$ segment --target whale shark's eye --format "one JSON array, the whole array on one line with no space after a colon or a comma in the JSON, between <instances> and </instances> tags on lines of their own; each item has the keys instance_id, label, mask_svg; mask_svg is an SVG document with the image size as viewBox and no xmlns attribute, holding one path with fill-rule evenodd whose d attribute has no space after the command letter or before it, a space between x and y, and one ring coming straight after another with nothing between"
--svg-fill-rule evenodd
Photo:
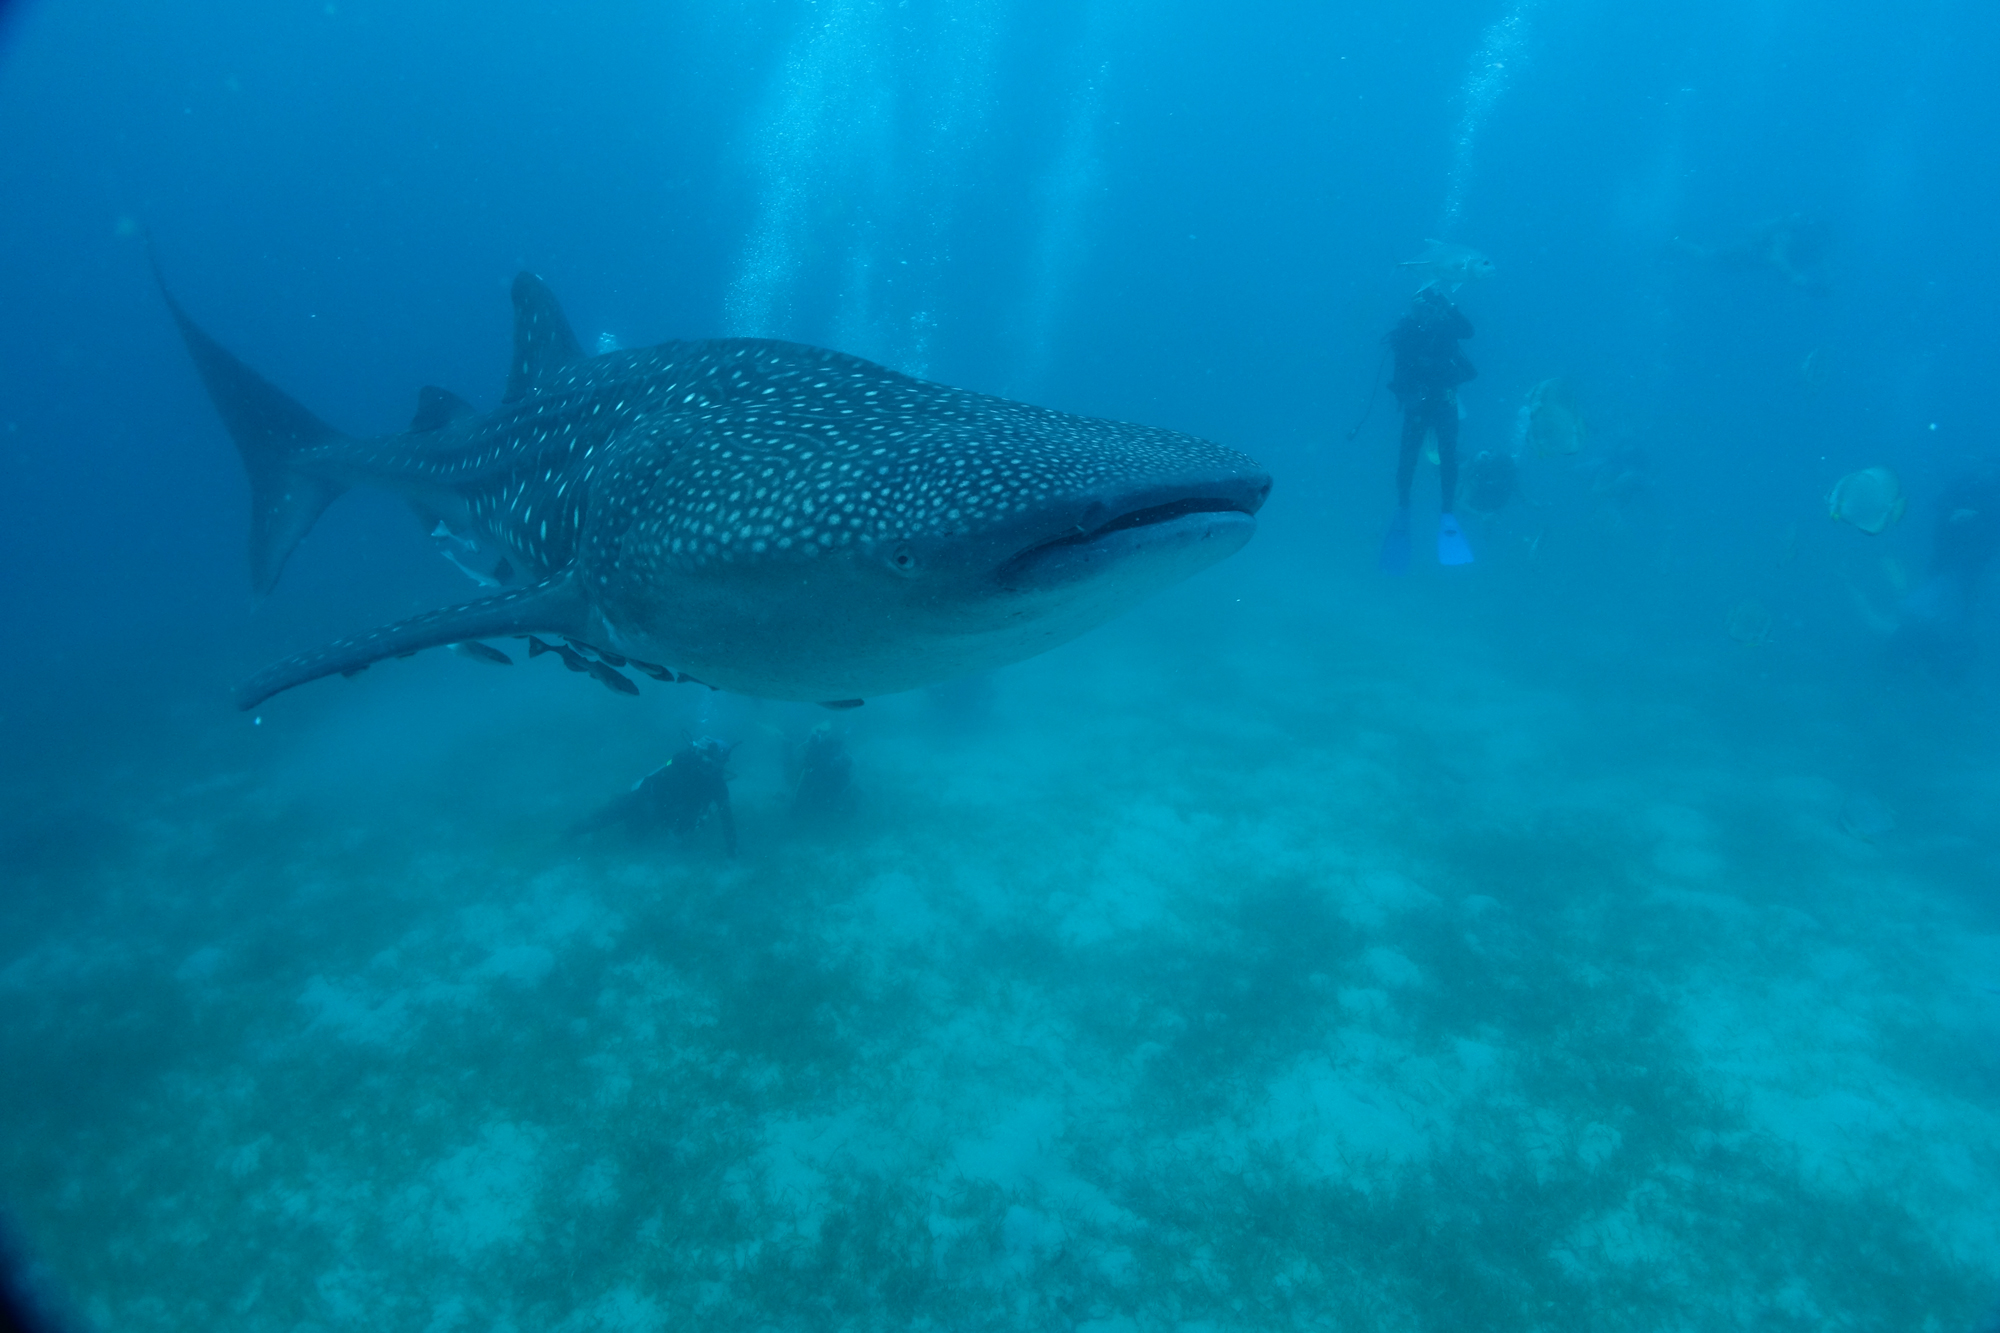
<instances>
[{"instance_id":1,"label":"whale shark's eye","mask_svg":"<svg viewBox=\"0 0 2000 1333\"><path fill-rule=\"evenodd\" d=\"M920 562L914 550L906 543L899 543L888 553L887 562L892 571L905 576L913 577L920 573Z\"/></svg>"}]
</instances>

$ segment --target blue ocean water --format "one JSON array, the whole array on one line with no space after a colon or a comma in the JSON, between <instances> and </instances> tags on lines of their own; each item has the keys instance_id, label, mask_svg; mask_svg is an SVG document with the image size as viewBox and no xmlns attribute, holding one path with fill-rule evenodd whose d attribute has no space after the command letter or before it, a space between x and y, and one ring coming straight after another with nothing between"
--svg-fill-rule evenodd
<instances>
[{"instance_id":1,"label":"blue ocean water","mask_svg":"<svg viewBox=\"0 0 2000 1333\"><path fill-rule=\"evenodd\" d=\"M746 0L733 4L40 3L0 12L0 554L9 645L0 669L0 1197L37 1284L84 1326L114 1329L1440 1329L1989 1329L2000 1308L2000 573L1976 569L1937 633L1939 562L1999 521L1963 489L1993 459L2000 13L1954 3L1139 5L1126 0ZM248 590L248 485L147 267L147 239L173 292L218 340L346 432L401 432L424 383L494 406L511 353L508 284L524 268L549 281L588 346L732 335L795 338L980 392L1201 435L1253 455L1277 480L1248 548L1081 639L1003 671L837 713L650 681L634 701L536 659L499 670L436 651L235 711L231 687L281 656L474 594L397 500L358 490L328 511L265 599ZM1491 257L1455 297L1472 325L1460 451L1517 458L1519 493L1464 519L1474 565L1436 565L1437 472L1418 470L1410 575L1377 571L1397 452L1382 336L1408 308L1430 237ZM569 830L697 735L728 740L738 839L569 837ZM799 754L829 724L853 761L852 807L796 818ZM1907 508L1879 534L1827 516L1842 477L1890 468ZM1541 448L1524 407L1563 402L1568 432Z\"/></svg>"}]
</instances>

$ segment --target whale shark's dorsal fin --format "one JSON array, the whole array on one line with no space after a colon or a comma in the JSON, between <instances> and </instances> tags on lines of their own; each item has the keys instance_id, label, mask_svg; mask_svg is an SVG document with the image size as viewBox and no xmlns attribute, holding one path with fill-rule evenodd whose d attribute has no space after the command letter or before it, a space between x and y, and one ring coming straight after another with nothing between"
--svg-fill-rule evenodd
<instances>
[{"instance_id":1,"label":"whale shark's dorsal fin","mask_svg":"<svg viewBox=\"0 0 2000 1333\"><path fill-rule=\"evenodd\" d=\"M476 410L471 404L448 390L432 385L425 385L420 390L418 407L408 430L411 435L439 430L463 416L474 414Z\"/></svg>"},{"instance_id":2,"label":"whale shark's dorsal fin","mask_svg":"<svg viewBox=\"0 0 2000 1333\"><path fill-rule=\"evenodd\" d=\"M561 368L585 358L583 352L552 290L536 275L523 271L515 279L511 291L516 314L513 361L503 401L513 402L544 386Z\"/></svg>"}]
</instances>

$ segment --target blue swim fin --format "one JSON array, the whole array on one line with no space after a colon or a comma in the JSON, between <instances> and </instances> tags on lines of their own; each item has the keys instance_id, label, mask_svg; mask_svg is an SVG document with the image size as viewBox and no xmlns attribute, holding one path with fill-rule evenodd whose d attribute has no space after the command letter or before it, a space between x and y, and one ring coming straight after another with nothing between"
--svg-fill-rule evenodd
<instances>
[{"instance_id":1,"label":"blue swim fin","mask_svg":"<svg viewBox=\"0 0 2000 1333\"><path fill-rule=\"evenodd\" d=\"M1378 563L1381 572L1394 576L1400 576L1408 572L1411 550L1409 511L1400 507L1394 516L1382 541Z\"/></svg>"},{"instance_id":2,"label":"blue swim fin","mask_svg":"<svg viewBox=\"0 0 2000 1333\"><path fill-rule=\"evenodd\" d=\"M1437 542L1439 564L1446 566L1457 566L1473 564L1474 556L1454 516L1448 513L1441 516Z\"/></svg>"}]
</instances>

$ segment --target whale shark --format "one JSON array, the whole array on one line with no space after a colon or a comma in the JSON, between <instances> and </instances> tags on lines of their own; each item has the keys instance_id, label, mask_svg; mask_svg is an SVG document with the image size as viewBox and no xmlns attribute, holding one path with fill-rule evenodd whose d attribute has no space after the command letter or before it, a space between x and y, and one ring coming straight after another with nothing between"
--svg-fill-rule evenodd
<instances>
[{"instance_id":1,"label":"whale shark","mask_svg":"<svg viewBox=\"0 0 2000 1333\"><path fill-rule=\"evenodd\" d=\"M449 390L424 386L408 431L364 439L337 431L207 335L162 284L168 306L218 413L240 452L252 489L250 576L259 595L272 591L290 554L329 505L352 486L379 486L403 497L459 566L495 592L290 657L252 676L235 694L244 710L306 682L436 647L533 634L568 641L594 676L628 663L659 679L688 679L747 695L841 706L1021 661L1076 637L1240 549L1252 536L1272 478L1244 453L1171 430L1077 416L918 379L839 351L763 338L692 340L586 355L549 286L525 271L513 281L514 353L500 405L485 413Z\"/></svg>"}]
</instances>

